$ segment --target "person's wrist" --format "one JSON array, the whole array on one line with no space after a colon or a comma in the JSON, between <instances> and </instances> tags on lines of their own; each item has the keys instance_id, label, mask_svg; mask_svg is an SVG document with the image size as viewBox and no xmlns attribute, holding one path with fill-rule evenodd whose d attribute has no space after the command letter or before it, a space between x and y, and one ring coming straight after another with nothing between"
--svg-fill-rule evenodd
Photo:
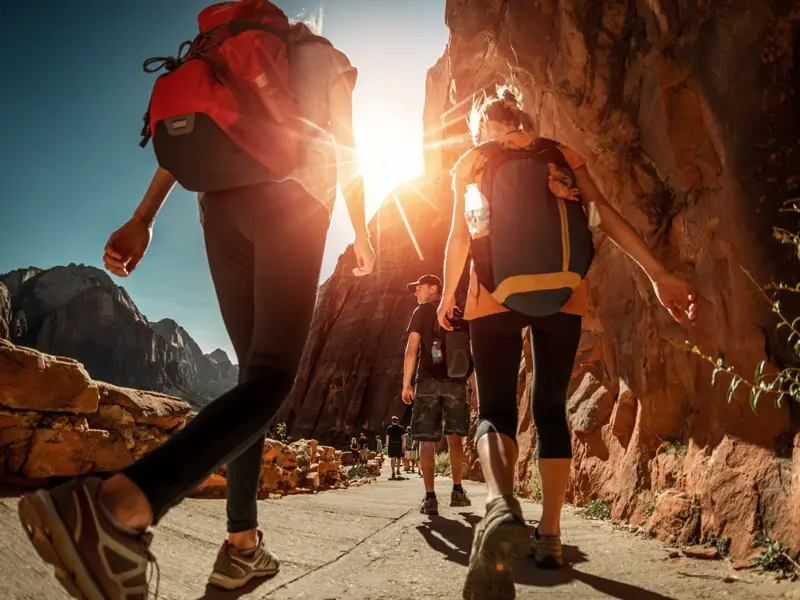
<instances>
[{"instance_id":1,"label":"person's wrist","mask_svg":"<svg viewBox=\"0 0 800 600\"><path fill-rule=\"evenodd\" d=\"M356 243L365 242L369 242L369 233L366 227L356 231L355 234L355 239Z\"/></svg>"},{"instance_id":2,"label":"person's wrist","mask_svg":"<svg viewBox=\"0 0 800 600\"><path fill-rule=\"evenodd\" d=\"M659 283L667 274L668 276L668 271L661 264L656 267L649 272L648 271L648 276L652 283L655 284Z\"/></svg>"},{"instance_id":3,"label":"person's wrist","mask_svg":"<svg viewBox=\"0 0 800 600\"><path fill-rule=\"evenodd\" d=\"M153 226L155 218L152 216L141 213L137 211L132 215L131 221L144 225L150 228Z\"/></svg>"}]
</instances>

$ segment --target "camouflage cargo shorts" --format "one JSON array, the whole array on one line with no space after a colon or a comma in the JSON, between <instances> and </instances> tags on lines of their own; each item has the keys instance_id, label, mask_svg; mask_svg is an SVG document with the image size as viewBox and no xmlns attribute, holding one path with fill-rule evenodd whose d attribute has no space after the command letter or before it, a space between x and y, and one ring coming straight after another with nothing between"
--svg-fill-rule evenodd
<instances>
[{"instance_id":1,"label":"camouflage cargo shorts","mask_svg":"<svg viewBox=\"0 0 800 600\"><path fill-rule=\"evenodd\" d=\"M467 395L466 382L428 379L417 382L413 404L411 426L413 439L422 442L437 442L441 439L442 431L446 435L467 436L469 431L469 406Z\"/></svg>"}]
</instances>

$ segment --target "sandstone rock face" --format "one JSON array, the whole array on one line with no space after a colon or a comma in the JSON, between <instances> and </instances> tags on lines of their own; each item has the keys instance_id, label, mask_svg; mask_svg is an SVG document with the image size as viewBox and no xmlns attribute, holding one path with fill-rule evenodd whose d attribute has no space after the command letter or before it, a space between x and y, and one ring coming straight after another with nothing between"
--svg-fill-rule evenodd
<instances>
[{"instance_id":1,"label":"sandstone rock face","mask_svg":"<svg viewBox=\"0 0 800 600\"><path fill-rule=\"evenodd\" d=\"M189 334L173 321L168 319L151 324L139 310L123 288L116 285L106 273L98 269L81 265L70 265L42 271L32 268L14 271L0 276L0 280L8 289L14 307L9 321L10 337L14 343L52 354L73 358L81 362L93 377L121 386L164 392L183 397L198 408L235 385L238 378L238 370L220 349L211 356L205 356ZM2 291L0 291L0 322L2 318Z\"/></svg>"},{"instance_id":2,"label":"sandstone rock face","mask_svg":"<svg viewBox=\"0 0 800 600\"><path fill-rule=\"evenodd\" d=\"M31 349L16 346L5 340L0 340L0 477L16 477L16 482L33 482L52 477L68 477L94 472L113 472L118 471L164 442L171 432L180 429L189 417L190 405L165 395L122 388L91 380L81 365L75 361L46 355Z\"/></svg>"},{"instance_id":3,"label":"sandstone rock face","mask_svg":"<svg viewBox=\"0 0 800 600\"><path fill-rule=\"evenodd\" d=\"M294 389L276 417L276 422L286 422L291 436L317 439L341 447L363 430L371 440L377 434L384 435L392 416L405 417L411 411L401 400L403 353L407 340L406 327L417 303L405 286L427 272L441 275L443 255L450 219L448 205L452 203L449 180L444 176L432 181L418 180L400 187L385 203L371 223L370 228L378 256L376 273L369 278L354 278L351 271L355 265L351 248L345 251L321 295Z\"/></svg>"},{"instance_id":4,"label":"sandstone rock face","mask_svg":"<svg viewBox=\"0 0 800 600\"><path fill-rule=\"evenodd\" d=\"M0 339L8 339L10 336L10 331L9 324L12 320L11 309L11 301L10 294L7 287L0 282Z\"/></svg>"},{"instance_id":5,"label":"sandstone rock face","mask_svg":"<svg viewBox=\"0 0 800 600\"><path fill-rule=\"evenodd\" d=\"M657 303L647 278L608 239L597 238L598 256L589 276L590 308L568 401L575 459L569 498L579 504L596 497L613 503L613 516L642 524L648 519L644 507L667 482L697 500L701 535L731 536L733 553L743 554L765 522L773 525L773 535L794 548L800 547L800 534L791 482L797 480L797 462L790 451L798 426L789 409L762 402L757 416L751 413L744 394L727 403L723 385L711 386L710 368L671 344L689 340L749 373L761 359L780 356L768 316L741 267L763 280L784 274L788 260L771 241L771 227L782 222L777 210L783 200L798 196L800 158L795 147L800 131L796 105L800 82L796 69L798 4L733 4L719 1L623 2L604 0L594 2L448 0L446 16L451 33L446 56L428 75L428 99L438 111L425 108L429 147L446 147L440 157L426 156L426 164L448 168L463 149L466 130L462 117L473 93L513 75L524 92L524 101L540 135L557 139L589 159L588 169L611 202L637 229L670 270L695 282L701 317L690 329L673 323ZM520 377L520 479L528 478L534 445L528 401L531 365L528 348ZM679 518L666 528L679 535Z\"/></svg>"}]
</instances>

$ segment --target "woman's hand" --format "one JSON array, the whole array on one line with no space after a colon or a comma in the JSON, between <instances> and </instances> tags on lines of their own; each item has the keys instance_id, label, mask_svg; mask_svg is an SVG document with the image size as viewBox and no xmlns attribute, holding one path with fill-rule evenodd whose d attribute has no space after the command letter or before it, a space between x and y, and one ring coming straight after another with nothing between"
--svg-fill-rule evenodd
<instances>
[{"instance_id":1,"label":"woman's hand","mask_svg":"<svg viewBox=\"0 0 800 600\"><path fill-rule=\"evenodd\" d=\"M375 254L370 242L367 234L356 237L353 247L358 266L352 271L356 277L362 277L371 274L373 270L375 262Z\"/></svg>"},{"instance_id":2,"label":"woman's hand","mask_svg":"<svg viewBox=\"0 0 800 600\"><path fill-rule=\"evenodd\" d=\"M684 312L690 321L695 320L697 313L696 294L692 285L688 282L674 275L665 272L652 281L654 290L661 304L668 310L670 314L676 322L682 322Z\"/></svg>"},{"instance_id":3,"label":"woman's hand","mask_svg":"<svg viewBox=\"0 0 800 600\"><path fill-rule=\"evenodd\" d=\"M453 312L455 305L455 295L450 295L448 296L444 296L441 301L438 310L438 321L442 328L448 331L453 331L453 328L449 321L453 316Z\"/></svg>"}]
</instances>

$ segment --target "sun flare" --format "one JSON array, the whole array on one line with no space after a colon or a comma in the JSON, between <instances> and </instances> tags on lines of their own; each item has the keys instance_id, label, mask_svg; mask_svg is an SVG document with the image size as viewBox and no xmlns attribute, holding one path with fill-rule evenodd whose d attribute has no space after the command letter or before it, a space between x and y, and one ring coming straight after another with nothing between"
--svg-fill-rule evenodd
<instances>
[{"instance_id":1,"label":"sun flare","mask_svg":"<svg viewBox=\"0 0 800 600\"><path fill-rule=\"evenodd\" d=\"M362 174L365 180L366 210L368 217L375 212L386 198L399 184L419 176L423 171L422 144L422 125L387 114L374 112L355 119L354 131Z\"/></svg>"}]
</instances>

